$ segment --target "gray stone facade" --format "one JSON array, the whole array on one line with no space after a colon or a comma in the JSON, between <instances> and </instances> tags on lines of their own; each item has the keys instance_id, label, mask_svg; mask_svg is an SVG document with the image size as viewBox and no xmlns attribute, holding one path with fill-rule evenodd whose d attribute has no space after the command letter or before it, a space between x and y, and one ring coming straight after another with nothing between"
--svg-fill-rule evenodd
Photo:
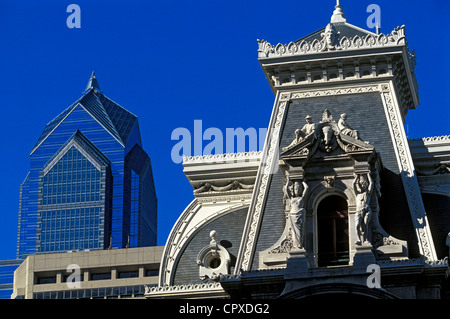
<instances>
[{"instance_id":1,"label":"gray stone facade","mask_svg":"<svg viewBox=\"0 0 450 319\"><path fill-rule=\"evenodd\" d=\"M376 34L349 24L338 2L329 25L320 30L289 44L272 45L265 40L258 40L259 61L275 96L275 100L264 151L257 154L228 154L184 160L185 174L193 187L195 198L182 214L173 229L162 257L159 286L149 289L146 298L303 298L341 294L371 298L448 298L448 253L450 224L447 210L450 185L450 172L447 161L450 156L448 137L412 142L407 140L403 125L408 111L418 106L418 89L414 72L415 56L409 50L404 26L396 28L388 35ZM221 239L229 242L228 246L215 241L216 231ZM221 269L224 264L233 266Z\"/></svg>"}]
</instances>

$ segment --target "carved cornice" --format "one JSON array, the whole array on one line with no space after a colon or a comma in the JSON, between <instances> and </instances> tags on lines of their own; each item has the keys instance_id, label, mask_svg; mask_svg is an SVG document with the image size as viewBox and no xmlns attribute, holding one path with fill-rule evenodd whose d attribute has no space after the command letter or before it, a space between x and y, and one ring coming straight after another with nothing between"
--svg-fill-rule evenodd
<instances>
[{"instance_id":1,"label":"carved cornice","mask_svg":"<svg viewBox=\"0 0 450 319\"><path fill-rule=\"evenodd\" d=\"M249 152L229 153L209 155L197 156L183 156L183 164L197 164L218 163L228 163L238 161L247 161L254 160L256 161L260 159L262 152L258 151L259 152Z\"/></svg>"},{"instance_id":2,"label":"carved cornice","mask_svg":"<svg viewBox=\"0 0 450 319\"><path fill-rule=\"evenodd\" d=\"M366 93L375 92L380 92L380 85L362 85L358 86L353 86L355 87L350 86L338 88L309 90L295 91L283 93L281 94L280 99L282 101L287 101L299 99L316 97L331 96L350 94Z\"/></svg>"},{"instance_id":3,"label":"carved cornice","mask_svg":"<svg viewBox=\"0 0 450 319\"><path fill-rule=\"evenodd\" d=\"M194 190L194 194L205 194L209 195L222 194L226 194L230 192L241 192L243 191L250 192L253 190L254 186L253 184L246 184L240 182L240 181L234 180L236 181L229 181L227 185L223 186L217 186L210 182L207 182L202 185Z\"/></svg>"},{"instance_id":4,"label":"carved cornice","mask_svg":"<svg viewBox=\"0 0 450 319\"><path fill-rule=\"evenodd\" d=\"M419 176L430 176L437 175L450 174L450 163L441 164L439 163L437 164L435 164L434 167L428 170L416 167L416 171Z\"/></svg>"},{"instance_id":5,"label":"carved cornice","mask_svg":"<svg viewBox=\"0 0 450 319\"><path fill-rule=\"evenodd\" d=\"M280 43L273 45L267 41L258 39L258 56L260 59L267 58L293 56L330 52L352 50L359 50L368 48L389 47L403 46L407 44L405 33L405 25L395 28L390 34L386 35L382 34L376 35L369 34L365 37L361 37L357 35L349 38L345 37L340 38L337 45L332 49L328 48L325 39L309 41L293 42L284 45Z\"/></svg>"},{"instance_id":6,"label":"carved cornice","mask_svg":"<svg viewBox=\"0 0 450 319\"><path fill-rule=\"evenodd\" d=\"M419 176L419 184L421 193L435 194L439 195L450 196L450 174L439 174L441 175L423 176Z\"/></svg>"},{"instance_id":7,"label":"carved cornice","mask_svg":"<svg viewBox=\"0 0 450 319\"><path fill-rule=\"evenodd\" d=\"M273 45L263 40L258 41L259 46L258 53L260 62L274 92L279 90L285 91L291 88L306 86L311 87L324 84L329 85L338 82L344 82L355 86L354 82L364 82L369 79L382 81L393 78L396 87L397 97L401 105L402 116L405 117L409 109L413 109L419 104L418 95L418 87L414 71L416 64L416 57L414 51L410 52L405 35L405 26L393 30L391 34L369 34L365 36L343 37L335 39L334 44L330 46L329 40L324 35L322 39L306 40L301 40L285 45L281 44Z\"/></svg>"},{"instance_id":8,"label":"carved cornice","mask_svg":"<svg viewBox=\"0 0 450 319\"><path fill-rule=\"evenodd\" d=\"M219 282L209 283L195 284L181 285L165 286L153 287L145 286L145 291L144 296L147 298L183 298L190 297L188 298L201 297L223 297L227 295Z\"/></svg>"},{"instance_id":9,"label":"carved cornice","mask_svg":"<svg viewBox=\"0 0 450 319\"><path fill-rule=\"evenodd\" d=\"M448 256L442 259L431 261L421 257L419 258L410 258L394 260L385 260L387 259L380 260L376 260L378 265L383 268L399 267L418 266L422 266L426 268L433 268L448 267Z\"/></svg>"},{"instance_id":10,"label":"carved cornice","mask_svg":"<svg viewBox=\"0 0 450 319\"><path fill-rule=\"evenodd\" d=\"M202 202L220 201L223 197L226 201L244 199L249 199L254 187L254 183L261 158L261 152L244 152L240 153L231 153L200 156L184 157L183 165L185 174L194 190L193 195Z\"/></svg>"},{"instance_id":11,"label":"carved cornice","mask_svg":"<svg viewBox=\"0 0 450 319\"><path fill-rule=\"evenodd\" d=\"M421 138L411 139L408 140L409 144L411 147L418 146L424 146L438 144L450 144L450 135L444 135L440 136L426 137Z\"/></svg>"}]
</instances>

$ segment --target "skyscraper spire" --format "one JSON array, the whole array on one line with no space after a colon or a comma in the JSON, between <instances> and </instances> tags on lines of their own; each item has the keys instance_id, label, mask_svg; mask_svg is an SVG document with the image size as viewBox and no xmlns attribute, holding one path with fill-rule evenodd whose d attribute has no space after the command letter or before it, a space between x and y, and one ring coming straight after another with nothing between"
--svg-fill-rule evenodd
<instances>
[{"instance_id":1,"label":"skyscraper spire","mask_svg":"<svg viewBox=\"0 0 450 319\"><path fill-rule=\"evenodd\" d=\"M92 88L97 90L97 91L101 92L101 90L98 82L95 75L95 72L93 71L87 85L85 90L84 93L86 93Z\"/></svg>"},{"instance_id":2,"label":"skyscraper spire","mask_svg":"<svg viewBox=\"0 0 450 319\"><path fill-rule=\"evenodd\" d=\"M346 21L346 16L343 10L341 9L343 8L340 4L340 0L336 0L336 4L335 9L331 18L331 23L345 23Z\"/></svg>"}]
</instances>

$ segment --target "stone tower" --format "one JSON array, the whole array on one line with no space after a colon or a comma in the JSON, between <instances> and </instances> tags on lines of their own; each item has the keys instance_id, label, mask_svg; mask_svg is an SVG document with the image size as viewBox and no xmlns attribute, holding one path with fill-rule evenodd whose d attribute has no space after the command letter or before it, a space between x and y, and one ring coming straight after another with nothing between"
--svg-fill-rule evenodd
<instances>
[{"instance_id":1,"label":"stone tower","mask_svg":"<svg viewBox=\"0 0 450 319\"><path fill-rule=\"evenodd\" d=\"M390 34L373 33L348 23L342 7L338 1L329 23L320 30L289 44L273 44L258 39L258 59L275 96L275 100L264 148L261 153L231 154L185 158L183 164L185 174L194 189L194 199L180 216L168 239L161 263L159 287L147 290L147 298L172 297L299 298L340 293L376 298L440 298L441 291L448 291L448 282L442 285L447 269L445 240L450 224L445 208L448 203L450 176L446 162L450 155L447 137L429 141L408 142L403 126L408 110L418 107L418 88L414 72L416 56L409 50L404 26L395 28ZM440 203L429 207L434 224L430 225L422 196L426 192L433 193L426 201L436 200ZM434 174L440 174L438 187L433 182ZM436 249L432 238L439 238Z\"/></svg>"},{"instance_id":2,"label":"stone tower","mask_svg":"<svg viewBox=\"0 0 450 319\"><path fill-rule=\"evenodd\" d=\"M362 178L371 182L372 188L366 199L368 207L362 217L367 225L365 240L380 257L394 253L417 257L421 256L432 261L437 259L404 127L406 113L418 105L418 88L414 74L415 56L409 50L404 26L396 28L388 35L372 33L348 23L339 2L327 26L303 38L285 45L281 44L273 45L260 39L258 53L260 63L275 95L275 101L266 144L262 156L261 165L255 184L255 192L249 209L246 229L242 242L236 269L249 270L277 264L272 250L280 248L293 233L286 225L282 236L276 238L273 222L280 216L279 205L283 200L283 186L289 176L291 182L305 182L310 188L304 199L304 228L302 232L304 247L310 266L320 263L320 217L318 213L320 202L330 196L338 197L326 205L338 205L339 197L344 199L348 226L348 257L350 264L360 245L356 244L361 231L360 214L353 182ZM381 217L391 226L384 231L379 224ZM262 250L271 240L276 244L268 250ZM407 243L399 241L395 237L406 239ZM285 220L279 218L280 228ZM270 228L273 236L267 236Z\"/></svg>"}]
</instances>

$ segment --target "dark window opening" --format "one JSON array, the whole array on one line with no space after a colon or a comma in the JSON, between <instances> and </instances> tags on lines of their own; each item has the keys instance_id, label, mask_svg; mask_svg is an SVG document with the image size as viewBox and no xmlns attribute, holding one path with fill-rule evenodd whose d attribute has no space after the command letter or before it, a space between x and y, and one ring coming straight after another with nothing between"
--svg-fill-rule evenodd
<instances>
[{"instance_id":1,"label":"dark window opening","mask_svg":"<svg viewBox=\"0 0 450 319\"><path fill-rule=\"evenodd\" d=\"M51 276L53 277L45 277L37 278L37 284L52 284L56 283L56 276Z\"/></svg>"},{"instance_id":2,"label":"dark window opening","mask_svg":"<svg viewBox=\"0 0 450 319\"><path fill-rule=\"evenodd\" d=\"M210 260L209 264L209 268L215 269L219 267L221 265L221 261L220 258L212 258L214 259Z\"/></svg>"},{"instance_id":3,"label":"dark window opening","mask_svg":"<svg viewBox=\"0 0 450 319\"><path fill-rule=\"evenodd\" d=\"M148 269L147 271L146 269L145 276L158 276L159 274L159 269Z\"/></svg>"},{"instance_id":4,"label":"dark window opening","mask_svg":"<svg viewBox=\"0 0 450 319\"><path fill-rule=\"evenodd\" d=\"M318 227L318 267L346 265L349 263L349 249L348 226L348 208L346 200L342 197L333 195L327 197L320 202L317 213Z\"/></svg>"},{"instance_id":5,"label":"dark window opening","mask_svg":"<svg viewBox=\"0 0 450 319\"><path fill-rule=\"evenodd\" d=\"M95 274L91 274L91 280L107 280L111 279L111 273L93 273Z\"/></svg>"},{"instance_id":6,"label":"dark window opening","mask_svg":"<svg viewBox=\"0 0 450 319\"><path fill-rule=\"evenodd\" d=\"M118 277L119 278L134 278L139 277L139 272L137 271L129 271L125 272L119 272Z\"/></svg>"}]
</instances>

